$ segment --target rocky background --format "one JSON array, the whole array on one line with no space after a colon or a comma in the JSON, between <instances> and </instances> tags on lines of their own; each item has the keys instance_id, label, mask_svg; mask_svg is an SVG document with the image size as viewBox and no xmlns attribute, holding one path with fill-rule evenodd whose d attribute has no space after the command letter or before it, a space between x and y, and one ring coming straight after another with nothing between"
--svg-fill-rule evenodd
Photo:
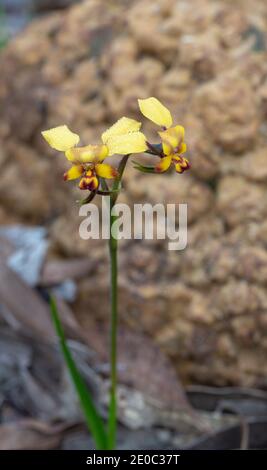
<instances>
[{"instance_id":1,"label":"rocky background","mask_svg":"<svg viewBox=\"0 0 267 470\"><path fill-rule=\"evenodd\" d=\"M171 359L184 383L267 387L267 380L267 130L266 126L267 110L267 6L265 0L192 0L122 1L86 0L65 10L45 15L31 24L0 53L0 224L16 223L45 225L49 232L50 246L49 259L89 258L93 267L89 275L78 281L77 299L73 305L78 322L86 329L108 320L108 260L104 241L81 241L78 234L79 218L77 201L81 196L75 185L62 183L65 160L54 154L41 139L40 130L65 123L81 135L84 142L98 142L101 131L123 114L140 120L136 99L155 95L171 109L177 121L185 126L192 170L183 175L143 175L128 167L122 199L131 202L187 203L189 208L189 244L184 252L169 252L165 241L128 241L120 244L120 320L132 329L149 335ZM145 131L152 136L152 129L146 123Z\"/></svg>"}]
</instances>

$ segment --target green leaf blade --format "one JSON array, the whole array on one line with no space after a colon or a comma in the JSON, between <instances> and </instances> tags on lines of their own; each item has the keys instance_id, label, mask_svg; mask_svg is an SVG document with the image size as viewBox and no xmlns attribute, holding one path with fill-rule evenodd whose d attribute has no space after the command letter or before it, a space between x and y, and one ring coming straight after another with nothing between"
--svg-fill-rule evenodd
<instances>
[{"instance_id":1,"label":"green leaf blade","mask_svg":"<svg viewBox=\"0 0 267 470\"><path fill-rule=\"evenodd\" d=\"M51 314L55 329L59 339L64 359L77 393L84 415L88 428L92 435L98 450L106 450L108 447L107 440L107 436L104 423L95 406L86 384L79 371L76 365L66 341L65 335L62 326L58 313L57 306L54 298L50 297L50 304Z\"/></svg>"}]
</instances>

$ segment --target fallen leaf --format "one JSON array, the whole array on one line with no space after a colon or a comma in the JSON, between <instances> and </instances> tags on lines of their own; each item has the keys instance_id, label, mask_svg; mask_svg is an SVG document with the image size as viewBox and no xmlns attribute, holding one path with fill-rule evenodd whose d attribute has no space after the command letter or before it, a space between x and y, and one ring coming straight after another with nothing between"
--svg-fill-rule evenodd
<instances>
[{"instance_id":1,"label":"fallen leaf","mask_svg":"<svg viewBox=\"0 0 267 470\"><path fill-rule=\"evenodd\" d=\"M51 286L59 284L69 279L78 279L89 274L91 272L92 272L95 266L91 260L87 259L74 259L70 260L60 260L46 261L43 267L39 284L43 286Z\"/></svg>"},{"instance_id":2,"label":"fallen leaf","mask_svg":"<svg viewBox=\"0 0 267 470\"><path fill-rule=\"evenodd\" d=\"M64 428L61 426L53 426L34 420L22 420L12 423L5 424L0 426L0 450L40 450L55 449L59 447L62 437L62 432Z\"/></svg>"},{"instance_id":3,"label":"fallen leaf","mask_svg":"<svg viewBox=\"0 0 267 470\"><path fill-rule=\"evenodd\" d=\"M4 315L7 322L10 320L9 316L14 317L19 325L23 326L24 330L31 335L37 335L44 341L55 342L55 335L50 316L48 304L41 298L35 290L28 286L25 282L21 280L19 276L6 266L4 262L0 262L0 303L3 307ZM11 318L12 327L14 323Z\"/></svg>"}]
</instances>

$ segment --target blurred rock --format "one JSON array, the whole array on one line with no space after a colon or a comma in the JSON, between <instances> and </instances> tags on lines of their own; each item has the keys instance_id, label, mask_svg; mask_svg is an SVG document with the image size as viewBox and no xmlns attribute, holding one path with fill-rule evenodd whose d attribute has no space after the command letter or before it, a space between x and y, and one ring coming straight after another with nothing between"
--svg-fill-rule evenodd
<instances>
[{"instance_id":1,"label":"blurred rock","mask_svg":"<svg viewBox=\"0 0 267 470\"><path fill-rule=\"evenodd\" d=\"M63 12L48 15L30 25L25 33L9 44L0 56L0 136L1 200L0 221L46 224L52 243L50 258L90 257L96 267L94 272L78 282L79 294L74 308L81 324L89 327L97 321L106 321L108 317L108 258L104 241L82 241L77 233L80 220L76 202L81 196L73 184L63 184L60 178L67 165L64 159L48 148L40 135L41 130L64 123L80 134L84 142L97 143L102 130L122 114L139 119L136 97L157 96L169 106L178 122L185 123L192 171L184 175L143 176L128 169L122 200L130 202L187 202L189 207L189 246L184 252L168 252L166 241L129 241L121 243L120 312L122 320L133 328L149 333L170 357L185 381L224 385L230 384L266 386L267 264L266 184L267 160L266 116L267 112L267 55L266 51L267 7L263 0L210 1L145 0L110 2L99 0L87 0ZM156 133L147 122L144 131L156 140Z\"/></svg>"},{"instance_id":2,"label":"blurred rock","mask_svg":"<svg viewBox=\"0 0 267 470\"><path fill-rule=\"evenodd\" d=\"M22 11L24 10L33 11L52 10L66 7L71 5L74 1L78 2L80 0L2 0L2 5L6 12Z\"/></svg>"},{"instance_id":3,"label":"blurred rock","mask_svg":"<svg viewBox=\"0 0 267 470\"><path fill-rule=\"evenodd\" d=\"M42 227L33 228L20 226L6 226L2 228L0 226L0 237L4 238L5 241L13 244L12 254L7 258L7 266L15 272L30 286L38 286L39 281L48 249L48 242L46 239L46 230Z\"/></svg>"},{"instance_id":4,"label":"blurred rock","mask_svg":"<svg viewBox=\"0 0 267 470\"><path fill-rule=\"evenodd\" d=\"M71 4L77 3L82 0L35 0L32 2L31 9L34 11L39 13L40 12L49 11L53 10L62 9L71 6Z\"/></svg>"},{"instance_id":5,"label":"blurred rock","mask_svg":"<svg viewBox=\"0 0 267 470\"><path fill-rule=\"evenodd\" d=\"M202 121L204 121L207 135L217 144L221 146L223 150L229 151L233 153L239 153L244 152L251 147L255 143L259 129L259 116L255 94L245 79L240 77L236 78L228 77L226 73L224 77L222 74L219 78L204 85L196 93L192 111L194 115L199 116Z\"/></svg>"}]
</instances>

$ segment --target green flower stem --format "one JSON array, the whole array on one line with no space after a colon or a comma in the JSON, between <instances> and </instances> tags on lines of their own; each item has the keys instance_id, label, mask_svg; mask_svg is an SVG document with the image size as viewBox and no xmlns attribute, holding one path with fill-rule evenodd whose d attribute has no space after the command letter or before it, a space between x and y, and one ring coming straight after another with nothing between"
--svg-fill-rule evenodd
<instances>
[{"instance_id":1,"label":"green flower stem","mask_svg":"<svg viewBox=\"0 0 267 470\"><path fill-rule=\"evenodd\" d=\"M110 232L109 248L110 258L111 296L111 314L110 337L110 378L111 382L110 391L109 414L108 421L108 445L111 450L116 448L117 412L117 399L116 395L117 381L117 334L118 312L117 306L118 302L117 273L118 275L117 258L117 239L113 237ZM111 227L116 218L110 214L110 225Z\"/></svg>"},{"instance_id":2,"label":"green flower stem","mask_svg":"<svg viewBox=\"0 0 267 470\"><path fill-rule=\"evenodd\" d=\"M117 253L118 243L116 234L112 233L113 224L116 220L117 216L112 214L112 210L115 204L119 194L118 192L121 184L121 180L129 157L129 155L125 155L122 159L118 169L118 176L114 182L112 189L113 193L110 197L110 237L109 242L110 264L111 297L111 314L110 337L110 378L111 382L110 391L109 414L108 419L108 445L109 449L116 449L117 424L117 336L118 314L118 274Z\"/></svg>"}]
</instances>

